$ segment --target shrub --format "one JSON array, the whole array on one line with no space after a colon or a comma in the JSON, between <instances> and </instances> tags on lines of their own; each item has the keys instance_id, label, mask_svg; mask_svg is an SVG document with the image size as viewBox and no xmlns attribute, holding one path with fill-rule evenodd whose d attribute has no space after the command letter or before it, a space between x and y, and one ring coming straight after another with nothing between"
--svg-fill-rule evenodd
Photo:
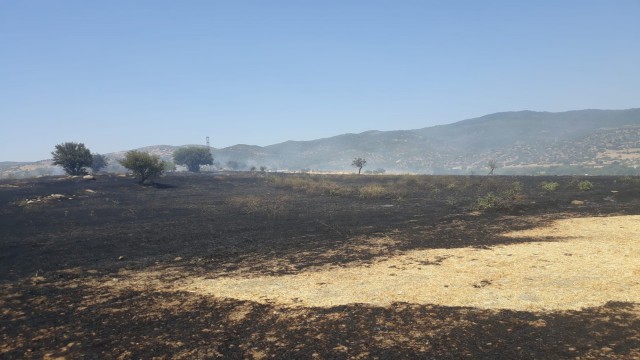
<instances>
[{"instance_id":1,"label":"shrub","mask_svg":"<svg viewBox=\"0 0 640 360\"><path fill-rule=\"evenodd\" d=\"M508 188L500 193L499 197L505 199L512 200L516 200L521 197L521 194L523 190L523 186L521 182L515 181L510 184L509 188Z\"/></svg>"},{"instance_id":2,"label":"shrub","mask_svg":"<svg viewBox=\"0 0 640 360\"><path fill-rule=\"evenodd\" d=\"M119 161L121 165L130 170L140 178L140 184L151 178L162 175L165 165L157 155L152 155L148 153L134 150L126 152L124 159Z\"/></svg>"},{"instance_id":3,"label":"shrub","mask_svg":"<svg viewBox=\"0 0 640 360\"><path fill-rule=\"evenodd\" d=\"M559 186L559 183L555 182L551 182L545 181L540 184L542 189L548 192L552 192L557 190Z\"/></svg>"},{"instance_id":4,"label":"shrub","mask_svg":"<svg viewBox=\"0 0 640 360\"><path fill-rule=\"evenodd\" d=\"M592 189L593 188L593 184L589 181L587 180L583 180L578 183L578 188L582 191L587 191Z\"/></svg>"},{"instance_id":5,"label":"shrub","mask_svg":"<svg viewBox=\"0 0 640 360\"><path fill-rule=\"evenodd\" d=\"M484 196L478 197L472 207L473 210L483 210L492 209L498 207L500 200L496 195L492 193L488 193L488 194Z\"/></svg>"},{"instance_id":6,"label":"shrub","mask_svg":"<svg viewBox=\"0 0 640 360\"><path fill-rule=\"evenodd\" d=\"M516 181L516 182L511 183L509 187L503 190L498 193L490 192L483 196L478 197L475 202L471 206L472 210L506 209L511 209L516 204L527 198L522 194L523 188L522 183Z\"/></svg>"},{"instance_id":7,"label":"shrub","mask_svg":"<svg viewBox=\"0 0 640 360\"><path fill-rule=\"evenodd\" d=\"M87 149L83 143L67 142L65 143L56 145L55 150L51 153L53 157L53 164L62 166L66 173L70 175L83 175L88 172L84 169L87 167L91 167L93 159L89 149Z\"/></svg>"},{"instance_id":8,"label":"shrub","mask_svg":"<svg viewBox=\"0 0 640 360\"><path fill-rule=\"evenodd\" d=\"M523 191L523 185L521 182L517 181L516 181L511 184L512 191L519 194L520 193Z\"/></svg>"}]
</instances>

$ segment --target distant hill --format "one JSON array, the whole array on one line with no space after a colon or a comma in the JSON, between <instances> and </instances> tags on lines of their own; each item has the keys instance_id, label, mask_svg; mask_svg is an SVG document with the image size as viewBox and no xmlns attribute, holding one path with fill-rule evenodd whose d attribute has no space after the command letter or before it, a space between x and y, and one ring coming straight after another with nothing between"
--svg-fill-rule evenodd
<instances>
[{"instance_id":1,"label":"distant hill","mask_svg":"<svg viewBox=\"0 0 640 360\"><path fill-rule=\"evenodd\" d=\"M500 168L495 172L506 174L590 172L594 173L622 173L637 174L640 169L640 109L622 110L581 110L555 113L530 111L502 112L449 124L410 130L384 131L369 131L357 134L344 134L332 137L308 141L289 141L264 147L241 144L219 149L211 148L215 160L214 169L248 169L253 166L265 166L272 170L310 170L333 171L354 170L350 165L353 158L362 157L368 161L365 170L384 169L389 172L482 174L486 171L485 167L488 160L495 160ZM159 155L164 160L171 161L173 152L179 146L160 145L137 149ZM109 161L108 171L123 171L116 160L124 156L125 151L106 154ZM0 177L27 166L32 173L34 164L20 164L13 166L0 164ZM41 163L51 171L51 165L45 161Z\"/></svg>"},{"instance_id":2,"label":"distant hill","mask_svg":"<svg viewBox=\"0 0 640 360\"><path fill-rule=\"evenodd\" d=\"M490 159L495 159L500 167L513 170L520 169L526 173L530 167L575 166L592 166L599 167L613 165L632 167L640 166L640 109L624 110L583 110L558 113L526 111L498 113L450 124L413 130L387 131L369 131L358 134L346 134L310 141L290 141L265 147L249 146L237 146L213 151L215 157L223 163L229 159L281 169L349 170L353 157L365 157L369 169L383 168L389 171L429 173L468 173L484 171L485 164Z\"/></svg>"},{"instance_id":3,"label":"distant hill","mask_svg":"<svg viewBox=\"0 0 640 360\"><path fill-rule=\"evenodd\" d=\"M5 169L17 166L28 164L27 162L18 162L6 161L4 162L0 162L0 171L4 170Z\"/></svg>"},{"instance_id":4,"label":"distant hill","mask_svg":"<svg viewBox=\"0 0 640 360\"><path fill-rule=\"evenodd\" d=\"M56 166L52 164L52 160L43 160L35 162L3 162L0 166L0 179L5 178L16 178L35 177L57 175L62 175L64 172L61 167Z\"/></svg>"}]
</instances>

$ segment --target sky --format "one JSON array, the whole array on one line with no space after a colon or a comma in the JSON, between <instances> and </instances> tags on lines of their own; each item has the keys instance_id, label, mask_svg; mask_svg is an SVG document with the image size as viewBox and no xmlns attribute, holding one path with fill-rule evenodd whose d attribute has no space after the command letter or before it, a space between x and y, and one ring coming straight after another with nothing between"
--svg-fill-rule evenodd
<instances>
[{"instance_id":1,"label":"sky","mask_svg":"<svg viewBox=\"0 0 640 360\"><path fill-rule=\"evenodd\" d=\"M289 140L306 140L371 130L413 129L449 123L507 110L562 111L585 109L623 109L640 107L640 0L441 1L367 0L280 1L276 0L180 1L150 0L70 1L0 0L0 161L34 161L50 158L55 145L69 141L84 143L93 153L106 153L154 145L204 144L207 135L216 149L237 144L269 145Z\"/></svg>"}]
</instances>

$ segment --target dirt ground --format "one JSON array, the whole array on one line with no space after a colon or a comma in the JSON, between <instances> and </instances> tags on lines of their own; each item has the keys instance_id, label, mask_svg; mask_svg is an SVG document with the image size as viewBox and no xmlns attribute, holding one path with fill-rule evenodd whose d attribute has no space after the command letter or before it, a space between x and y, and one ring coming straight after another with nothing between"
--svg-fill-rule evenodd
<instances>
[{"instance_id":1,"label":"dirt ground","mask_svg":"<svg viewBox=\"0 0 640 360\"><path fill-rule=\"evenodd\" d=\"M386 359L417 358L460 359L640 358L640 178L621 177L347 176L225 173L167 175L152 186L140 186L131 177L99 176L95 181L61 177L0 181L0 358L139 359L249 358ZM544 182L558 182L557 190L543 190ZM580 191L579 182L589 180L593 188Z\"/></svg>"}]
</instances>

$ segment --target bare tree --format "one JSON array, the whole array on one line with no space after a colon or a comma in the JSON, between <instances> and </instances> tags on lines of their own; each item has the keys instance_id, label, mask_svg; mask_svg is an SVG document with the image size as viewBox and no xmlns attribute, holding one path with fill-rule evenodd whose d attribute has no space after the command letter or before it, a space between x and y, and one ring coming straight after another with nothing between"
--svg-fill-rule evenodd
<instances>
[{"instance_id":1,"label":"bare tree","mask_svg":"<svg viewBox=\"0 0 640 360\"><path fill-rule=\"evenodd\" d=\"M358 168L358 174L360 174L362 169L366 164L366 160L363 158L362 158L359 157L354 159L351 165Z\"/></svg>"},{"instance_id":2,"label":"bare tree","mask_svg":"<svg viewBox=\"0 0 640 360\"><path fill-rule=\"evenodd\" d=\"M487 163L487 166L490 170L488 174L489 175L493 175L494 171L497 167L497 162L493 159L489 159Z\"/></svg>"}]
</instances>

